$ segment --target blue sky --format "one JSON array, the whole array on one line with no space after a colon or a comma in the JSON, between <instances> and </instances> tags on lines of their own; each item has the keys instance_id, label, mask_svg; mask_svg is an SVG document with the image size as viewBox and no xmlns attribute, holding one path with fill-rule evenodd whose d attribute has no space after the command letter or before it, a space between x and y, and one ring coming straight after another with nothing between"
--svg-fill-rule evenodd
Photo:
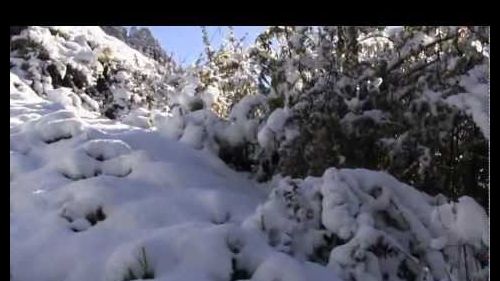
<instances>
[{"instance_id":1,"label":"blue sky","mask_svg":"<svg viewBox=\"0 0 500 281\"><path fill-rule=\"evenodd\" d=\"M202 38L201 28L198 26L148 26L154 36L160 43L167 53L173 53L176 60L177 61L184 64L189 64L195 61L204 48ZM245 43L248 44L253 42L258 34L263 31L266 27L260 26L233 26L235 33L238 38L242 37L246 35ZM225 26L211 26L207 28L210 39L214 48L217 48L221 43L224 38L224 35L228 33L228 28Z\"/></svg>"}]
</instances>

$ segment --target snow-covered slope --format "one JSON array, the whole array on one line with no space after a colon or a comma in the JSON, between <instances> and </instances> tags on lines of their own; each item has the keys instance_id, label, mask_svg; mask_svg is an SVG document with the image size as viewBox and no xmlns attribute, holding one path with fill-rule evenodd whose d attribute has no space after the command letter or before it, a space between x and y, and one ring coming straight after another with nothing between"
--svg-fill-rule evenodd
<instances>
[{"instance_id":1,"label":"snow-covered slope","mask_svg":"<svg viewBox=\"0 0 500 281\"><path fill-rule=\"evenodd\" d=\"M89 74L94 68L98 68L98 58L102 55L108 55L121 63L126 67L144 70L148 74L153 74L157 73L159 66L154 60L146 57L138 51L129 47L127 44L112 36L108 35L99 27L85 26L86 27L68 26L49 26L45 27L33 26L26 29L19 35L12 39L26 38L42 46L48 53L49 58L64 64L70 63L78 67L85 68Z\"/></svg>"},{"instance_id":2,"label":"snow-covered slope","mask_svg":"<svg viewBox=\"0 0 500 281\"><path fill-rule=\"evenodd\" d=\"M172 240L167 238L164 243L176 245L176 239L189 241L188 236L199 236L206 232L220 240L231 225L245 218L262 198L263 193L249 181L238 176L223 165L221 161L208 155L202 155L183 145L166 140L154 132L136 129L107 120L81 117L57 104L49 102L39 97L15 75L11 73L11 235L12 273L15 280L101 280L105 271L114 271L116 266L126 266L125 261L114 264L112 257L115 252L132 244L146 242L161 233L173 235L182 228L182 235ZM209 251L206 256L194 257L201 261L213 259ZM177 249L180 260L185 250ZM197 264L186 261L187 265L196 268ZM226 222L227 226L218 225Z\"/></svg>"},{"instance_id":3,"label":"snow-covered slope","mask_svg":"<svg viewBox=\"0 0 500 281\"><path fill-rule=\"evenodd\" d=\"M269 194L266 188L231 170L213 155L165 137L155 130L143 129L100 118L91 112L60 102L48 101L37 94L15 74L11 72L10 83L11 113L10 178L11 280L36 281L131 280L147 279L162 280L250 280L261 281L286 280L423 280L466 280L464 276L472 276L478 280L486 280L488 268L478 256L489 248L488 219L483 209L468 197L461 198L456 204L441 197L434 198L419 192L384 173L362 170L328 170L322 177L299 180L276 178Z\"/></svg>"},{"instance_id":4,"label":"snow-covered slope","mask_svg":"<svg viewBox=\"0 0 500 281\"><path fill-rule=\"evenodd\" d=\"M228 245L229 238L239 230L239 224L253 212L258 204L265 199L265 192L243 176L228 169L220 160L184 145L164 138L154 131L139 129L111 121L90 116L83 116L65 108L59 103L50 102L40 97L11 72L11 280L124 280L129 269L140 276L140 263L136 256L143 248L157 280L228 280L234 271L232 261L234 254ZM305 267L285 257L276 256L277 261L296 268ZM313 266L313 272L329 271L323 268L318 269ZM260 246L271 251L263 239Z\"/></svg>"},{"instance_id":5,"label":"snow-covered slope","mask_svg":"<svg viewBox=\"0 0 500 281\"><path fill-rule=\"evenodd\" d=\"M75 98L79 98L82 106L90 110L118 118L136 108L148 106L152 95L160 96L162 91L163 79L167 78L169 71L166 65L162 65L129 46L115 37L108 35L99 27L51 26L30 26L11 38L11 72L15 73L24 81L30 85L37 94L50 97L50 92L62 87L71 89L75 94Z\"/></svg>"},{"instance_id":6,"label":"snow-covered slope","mask_svg":"<svg viewBox=\"0 0 500 281\"><path fill-rule=\"evenodd\" d=\"M257 142L263 147L272 146L271 139L294 137L296 132L281 129L289 114L286 110L275 110L257 135L258 122L247 118L248 113L266 98L255 95L245 97L230 113L231 121L221 120L208 109L181 114L181 109L193 103L196 80L188 79L178 87L166 86L169 70L96 27L29 27L11 39L10 108L10 259L11 280L21 281L88 280L119 281L137 280L286 281L326 280L361 281L439 281L488 280L489 219L484 209L471 198L464 196L454 202L440 195L435 197L422 193L385 173L360 169L328 169L322 176L299 179L276 177L270 182L259 185L246 174L233 171L217 157L217 151L226 143L236 147L247 140ZM484 84L446 101L471 113L489 139L488 119L475 111L487 105L481 95ZM182 105L169 113L144 108L152 94L164 103L169 99ZM483 76L484 69L477 68L468 77L471 83ZM105 119L110 109L115 120ZM162 96L162 86L170 90Z\"/></svg>"}]
</instances>

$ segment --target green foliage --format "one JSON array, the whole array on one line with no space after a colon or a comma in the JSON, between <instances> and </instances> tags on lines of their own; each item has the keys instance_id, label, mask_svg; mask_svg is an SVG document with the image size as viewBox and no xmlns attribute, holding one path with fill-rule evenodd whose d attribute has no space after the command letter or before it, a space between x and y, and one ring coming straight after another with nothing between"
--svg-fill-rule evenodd
<instances>
[{"instance_id":1,"label":"green foliage","mask_svg":"<svg viewBox=\"0 0 500 281\"><path fill-rule=\"evenodd\" d=\"M151 268L146 255L145 249L143 246L141 249L141 254L137 261L140 267L139 266L140 270L139 273L135 272L131 267L127 268L125 275L123 277L122 281L142 280L149 279L154 279L155 275L153 269Z\"/></svg>"},{"instance_id":2,"label":"green foliage","mask_svg":"<svg viewBox=\"0 0 500 281\"><path fill-rule=\"evenodd\" d=\"M206 28L202 27L203 40L205 47L205 64L200 68L199 75L203 89L205 90L210 86L218 90L218 95L212 105L212 109L220 118L227 118L230 111L233 105L240 101L243 97L257 93L257 88L255 76L256 74L252 67L254 66L253 61L249 59L248 54L242 46L242 39L237 39L234 34L232 28L229 28L229 33L224 43L218 50L214 50L211 46Z\"/></svg>"},{"instance_id":3,"label":"green foliage","mask_svg":"<svg viewBox=\"0 0 500 281\"><path fill-rule=\"evenodd\" d=\"M69 40L70 38L70 36L64 32L63 32L60 30L52 28L49 28L50 33L54 36L58 36L65 39L65 40Z\"/></svg>"},{"instance_id":4,"label":"green foliage","mask_svg":"<svg viewBox=\"0 0 500 281\"><path fill-rule=\"evenodd\" d=\"M268 104L270 111L273 111L275 109L284 107L284 101L283 97L274 97L276 98L271 98L268 100Z\"/></svg>"},{"instance_id":5,"label":"green foliage","mask_svg":"<svg viewBox=\"0 0 500 281\"><path fill-rule=\"evenodd\" d=\"M48 60L49 55L47 50L40 43L35 41L28 38L21 37L10 41L10 51L13 52L16 57L20 57L28 60L31 56L36 57L42 60Z\"/></svg>"}]
</instances>

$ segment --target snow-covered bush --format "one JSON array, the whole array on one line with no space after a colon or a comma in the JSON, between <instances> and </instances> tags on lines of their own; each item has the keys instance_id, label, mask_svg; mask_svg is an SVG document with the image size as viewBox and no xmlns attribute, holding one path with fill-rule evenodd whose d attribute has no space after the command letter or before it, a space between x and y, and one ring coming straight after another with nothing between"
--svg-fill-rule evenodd
<instances>
[{"instance_id":1,"label":"snow-covered bush","mask_svg":"<svg viewBox=\"0 0 500 281\"><path fill-rule=\"evenodd\" d=\"M236 38L232 28L230 26L228 36L219 49L214 51L211 46L208 38L208 34L205 28L202 29L203 33L203 39L205 46L205 62L200 65L200 78L204 88L211 92L214 100L210 106L217 115L222 118L227 118L233 106L243 98L248 95L252 95L257 93L257 81L256 76L258 67L253 60L249 59L249 53L243 46L243 38L240 39Z\"/></svg>"},{"instance_id":2,"label":"snow-covered bush","mask_svg":"<svg viewBox=\"0 0 500 281\"><path fill-rule=\"evenodd\" d=\"M139 107L146 107L150 110L154 107L161 108L168 102L165 98L165 89L170 71L175 68L171 63L163 65L143 55L116 38L107 35L98 27L71 27L51 26L47 27L32 26L22 29L19 34L11 36L11 71L30 83L34 90L40 95L45 96L52 90L60 88L69 88L81 99L84 107L89 110L98 112L110 118L118 118Z\"/></svg>"},{"instance_id":3,"label":"snow-covered bush","mask_svg":"<svg viewBox=\"0 0 500 281\"><path fill-rule=\"evenodd\" d=\"M11 29L11 143L11 280L172 280L337 281L488 281L490 240L487 210L489 117L487 112L489 91L489 48L488 27L270 27L250 50L243 49L233 35L218 52L207 45L207 61L185 68L159 64L95 27L24 27ZM135 29L136 39L151 39L148 32ZM121 28L110 28L114 36L125 37ZM136 40L153 57L158 53ZM107 120L87 111L96 111L116 121ZM131 129L122 123L142 128ZM259 185L256 180L271 180Z\"/></svg>"},{"instance_id":4,"label":"snow-covered bush","mask_svg":"<svg viewBox=\"0 0 500 281\"><path fill-rule=\"evenodd\" d=\"M329 167L359 167L386 170L401 180L433 194L441 192L453 198L467 194L487 205L489 120L488 113L489 81L489 29L484 27L271 27L260 35L253 46L246 49L231 31L225 43L217 51L211 48L206 30L203 37L206 49L204 58L191 67L181 68L172 63L163 65L142 55L117 39L107 35L98 27L52 27L29 27L13 31L11 39L11 70L27 81L38 94L44 96L59 88L70 88L86 110L96 110L105 116L148 128L154 119L147 111L183 116L196 114L195 121L182 121L187 131L184 141L200 148L204 138L209 137L212 149L225 161L241 170L254 171L260 180L267 180L279 173L296 177L319 176ZM260 95L267 97L253 116L247 117L250 135L241 136L241 119L232 120L245 96ZM137 38L151 39L147 31L135 30ZM122 38L123 30L110 27L111 33ZM172 112L176 106L180 111Z\"/></svg>"},{"instance_id":5,"label":"snow-covered bush","mask_svg":"<svg viewBox=\"0 0 500 281\"><path fill-rule=\"evenodd\" d=\"M205 149L218 156L232 167L238 170L251 171L258 160L254 158L257 154L254 150L258 149L257 133L259 125L259 109L265 106L266 98L261 95L250 95L243 98L239 103L235 104L227 119L221 119L206 105L205 101L197 96L181 96L179 97L183 102L174 106L169 113L159 113L153 117L155 126L161 134L171 139L178 140L183 143L187 144L196 149ZM194 108L189 100L197 100L200 104L200 108Z\"/></svg>"},{"instance_id":6,"label":"snow-covered bush","mask_svg":"<svg viewBox=\"0 0 500 281\"><path fill-rule=\"evenodd\" d=\"M270 110L265 113L266 119L285 110L290 117L282 130L296 131L300 137L276 139L273 146L263 147L261 170L268 170L263 177L268 179L277 173L299 177L310 175L319 176L329 167L361 167L387 170L399 179L432 193L442 192L455 198L463 194L469 194L485 205L487 201L488 168L487 157L489 133L487 111L489 85L488 62L488 27L408 27L400 28L366 27L272 27L259 36L251 57L258 62L260 71L259 86L268 96ZM258 133L262 136L269 135L269 130L265 127Z\"/></svg>"},{"instance_id":7,"label":"snow-covered bush","mask_svg":"<svg viewBox=\"0 0 500 281\"><path fill-rule=\"evenodd\" d=\"M322 264L332 268L344 280L487 280L488 265L481 256L488 253L489 243L488 218L484 210L471 198L467 196L459 198L458 202L449 201L442 195L435 197L428 196L384 173L361 169L349 170L340 170L333 168L327 170L321 178L309 177L305 179L275 178L273 189L267 201L257 209L256 213L245 222L247 227L258 229L266 234L270 245L280 251L301 260L306 260Z\"/></svg>"}]
</instances>

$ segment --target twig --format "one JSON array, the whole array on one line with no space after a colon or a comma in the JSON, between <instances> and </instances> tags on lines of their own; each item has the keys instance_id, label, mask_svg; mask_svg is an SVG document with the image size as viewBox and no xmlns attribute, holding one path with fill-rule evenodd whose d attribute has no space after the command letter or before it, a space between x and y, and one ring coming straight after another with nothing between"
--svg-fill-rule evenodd
<instances>
[{"instance_id":1,"label":"twig","mask_svg":"<svg viewBox=\"0 0 500 281\"><path fill-rule=\"evenodd\" d=\"M452 34L440 39L434 41L425 45L421 48L416 50L410 51L410 53L404 57L400 59L388 69L388 73L389 72L400 66L400 65L404 63L404 61L411 57L416 55L423 51L428 49L434 46L435 45L440 43L454 38L457 37L457 34Z\"/></svg>"},{"instance_id":2,"label":"twig","mask_svg":"<svg viewBox=\"0 0 500 281\"><path fill-rule=\"evenodd\" d=\"M358 41L360 42L365 41L365 40L373 38L384 38L392 42L393 43L395 43L394 40L393 40L389 37L384 35L376 34L375 35L371 35L363 38Z\"/></svg>"}]
</instances>

